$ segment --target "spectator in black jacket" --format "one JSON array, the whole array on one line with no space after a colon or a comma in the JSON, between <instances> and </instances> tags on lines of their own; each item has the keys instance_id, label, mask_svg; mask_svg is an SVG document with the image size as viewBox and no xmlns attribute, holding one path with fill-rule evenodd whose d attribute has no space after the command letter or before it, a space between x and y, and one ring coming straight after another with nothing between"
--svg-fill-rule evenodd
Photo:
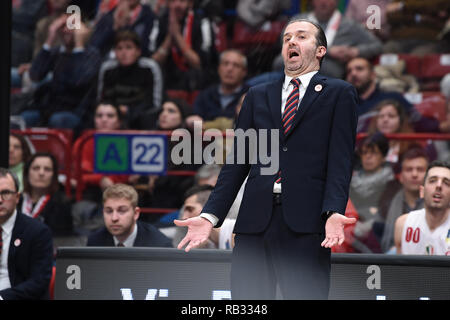
<instances>
[{"instance_id":1,"label":"spectator in black jacket","mask_svg":"<svg viewBox=\"0 0 450 320\"><path fill-rule=\"evenodd\" d=\"M30 76L33 81L38 82L45 78L47 74L52 73L52 80L38 89L35 95L35 102L32 108L23 112L22 115L28 127L41 125L56 128L65 128L74 129L80 124L80 120L91 103L92 92L91 88L97 75L101 60L97 49L85 45L89 30L83 22L79 28L69 29L66 22L68 16L64 15L54 21L49 28L48 36L44 46L33 61L30 71ZM62 38L62 46L53 47L53 45L58 36Z\"/></svg>"},{"instance_id":2,"label":"spectator in black jacket","mask_svg":"<svg viewBox=\"0 0 450 320\"><path fill-rule=\"evenodd\" d=\"M220 79L219 83L210 86L199 93L194 103L194 114L202 119L198 119L193 116L188 117L186 121L190 127L190 122L195 120L212 121L218 118L223 117L234 120L236 116L236 107L241 96L248 91L248 87L244 82L247 72L247 61L246 56L237 50L233 49L228 49L221 53L219 61L218 72Z\"/></svg>"},{"instance_id":3,"label":"spectator in black jacket","mask_svg":"<svg viewBox=\"0 0 450 320\"><path fill-rule=\"evenodd\" d=\"M163 93L163 76L158 63L151 58L141 57L141 42L139 37L134 31L122 31L117 33L114 48L116 58L103 63L99 74L98 93L98 101L107 100L120 107L121 112L123 116L125 126L131 129L147 129L152 128L156 120L157 113L161 106L161 102Z\"/></svg>"}]
</instances>

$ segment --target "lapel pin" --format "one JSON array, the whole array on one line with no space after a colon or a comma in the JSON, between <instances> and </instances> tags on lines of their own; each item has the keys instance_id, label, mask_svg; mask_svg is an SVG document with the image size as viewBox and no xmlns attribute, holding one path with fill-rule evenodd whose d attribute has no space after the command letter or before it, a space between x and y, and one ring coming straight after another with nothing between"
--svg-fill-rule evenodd
<instances>
[{"instance_id":1,"label":"lapel pin","mask_svg":"<svg viewBox=\"0 0 450 320\"><path fill-rule=\"evenodd\" d=\"M323 88L321 84L317 84L315 87L315 91L318 92L320 92L322 89Z\"/></svg>"},{"instance_id":2,"label":"lapel pin","mask_svg":"<svg viewBox=\"0 0 450 320\"><path fill-rule=\"evenodd\" d=\"M19 238L15 240L14 243L15 247L19 247L21 245L21 241Z\"/></svg>"}]
</instances>

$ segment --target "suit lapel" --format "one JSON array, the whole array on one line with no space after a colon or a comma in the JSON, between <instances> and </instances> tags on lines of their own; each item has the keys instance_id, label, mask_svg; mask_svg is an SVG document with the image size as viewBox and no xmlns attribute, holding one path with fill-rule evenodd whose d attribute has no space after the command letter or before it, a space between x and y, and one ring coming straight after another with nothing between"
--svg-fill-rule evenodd
<instances>
[{"instance_id":1,"label":"suit lapel","mask_svg":"<svg viewBox=\"0 0 450 320\"><path fill-rule=\"evenodd\" d=\"M11 238L8 255L8 267L9 277L12 285L14 283L15 275L15 269L16 251L20 244L23 240L24 227L22 221L21 223L22 217L21 211L17 210L15 223L12 231ZM21 241L16 243L16 247L15 243L18 238Z\"/></svg>"},{"instance_id":2,"label":"suit lapel","mask_svg":"<svg viewBox=\"0 0 450 320\"><path fill-rule=\"evenodd\" d=\"M108 246L115 247L114 237L113 236L108 230L105 225L105 227L103 227L101 235L101 241L99 242L103 243L99 246Z\"/></svg>"},{"instance_id":3,"label":"suit lapel","mask_svg":"<svg viewBox=\"0 0 450 320\"><path fill-rule=\"evenodd\" d=\"M313 76L301 101L299 107L292 123L292 127L287 136L292 132L308 110L312 107L313 103L322 92L326 84L326 78L318 73Z\"/></svg>"},{"instance_id":4,"label":"suit lapel","mask_svg":"<svg viewBox=\"0 0 450 320\"><path fill-rule=\"evenodd\" d=\"M135 240L133 246L144 246L143 244L144 242L142 238L143 232L141 232L141 226L139 222L137 220L136 224L137 232Z\"/></svg>"}]
</instances>

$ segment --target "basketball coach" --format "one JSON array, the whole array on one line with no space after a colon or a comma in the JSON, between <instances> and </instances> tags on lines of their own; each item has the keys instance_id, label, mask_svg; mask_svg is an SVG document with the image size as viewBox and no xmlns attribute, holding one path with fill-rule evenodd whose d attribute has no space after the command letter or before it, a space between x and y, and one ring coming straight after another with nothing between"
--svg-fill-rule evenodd
<instances>
[{"instance_id":1,"label":"basketball coach","mask_svg":"<svg viewBox=\"0 0 450 320\"><path fill-rule=\"evenodd\" d=\"M284 62L285 76L278 81L253 87L249 90L241 110L236 128L257 130L264 129L279 129L279 171L272 175L261 175L261 163L225 164L221 171L217 183L200 216L175 222L178 226L188 226L188 233L178 246L188 251L206 240L213 227L220 227L244 180L248 176L244 193L234 231L236 235L232 257L231 278L232 299L275 299L278 287L283 299L327 299L330 285L331 247L344 241L343 226L357 222L344 216L348 198L348 191L352 173L352 161L355 143L357 118L357 92L348 82L326 77L319 73L321 62L326 53L327 43L323 30L315 23L301 19L295 19L288 22L283 33L282 44L282 55Z\"/></svg>"}]
</instances>

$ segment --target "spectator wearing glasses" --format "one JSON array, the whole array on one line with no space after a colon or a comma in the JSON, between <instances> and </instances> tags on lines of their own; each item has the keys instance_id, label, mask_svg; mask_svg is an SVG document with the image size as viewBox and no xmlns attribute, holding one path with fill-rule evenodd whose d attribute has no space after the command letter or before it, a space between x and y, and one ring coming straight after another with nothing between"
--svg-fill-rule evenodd
<instances>
[{"instance_id":1,"label":"spectator wearing glasses","mask_svg":"<svg viewBox=\"0 0 450 320\"><path fill-rule=\"evenodd\" d=\"M44 224L21 213L19 203L20 196L18 179L12 171L0 167L0 267L0 300L18 300L49 299L49 285L52 273L53 253L52 235L50 229Z\"/></svg>"}]
</instances>

